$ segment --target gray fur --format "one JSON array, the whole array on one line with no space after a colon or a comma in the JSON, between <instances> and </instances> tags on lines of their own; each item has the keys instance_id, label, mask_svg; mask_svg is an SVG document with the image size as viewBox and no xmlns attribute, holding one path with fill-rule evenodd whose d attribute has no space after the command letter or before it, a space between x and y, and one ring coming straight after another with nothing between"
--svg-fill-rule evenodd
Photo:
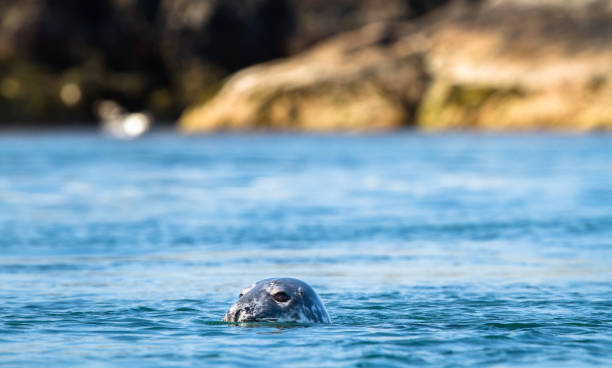
<instances>
[{"instance_id":1,"label":"gray fur","mask_svg":"<svg viewBox=\"0 0 612 368\"><path fill-rule=\"evenodd\" d=\"M292 278L271 278L262 280L243 290L239 299L228 311L222 320L229 322L243 322L260 321L283 322L330 323L330 319L325 307L314 290L307 284L300 280ZM273 295L282 291L290 297L286 302L279 302L274 299Z\"/></svg>"}]
</instances>

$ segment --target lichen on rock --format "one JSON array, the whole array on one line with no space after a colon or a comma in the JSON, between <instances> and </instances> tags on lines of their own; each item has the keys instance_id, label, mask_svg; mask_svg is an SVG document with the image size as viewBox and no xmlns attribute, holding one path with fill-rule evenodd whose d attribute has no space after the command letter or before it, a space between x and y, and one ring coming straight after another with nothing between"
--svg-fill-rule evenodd
<instances>
[{"instance_id":1,"label":"lichen on rock","mask_svg":"<svg viewBox=\"0 0 612 368\"><path fill-rule=\"evenodd\" d=\"M612 14L609 2L581 2L497 0L487 2L475 13L465 13L448 19L431 34L432 47L427 57L433 82L424 96L417 115L418 125L427 130L468 129L495 130L561 130L582 131L612 128L612 89L608 81L612 76L609 64L612 52Z\"/></svg>"},{"instance_id":2,"label":"lichen on rock","mask_svg":"<svg viewBox=\"0 0 612 368\"><path fill-rule=\"evenodd\" d=\"M381 130L412 126L431 131L455 129L508 130L560 130L583 131L612 128L612 70L609 65L612 55L612 1L565 1L492 0L473 5L455 3L429 16L407 23L383 22L337 36L293 57L248 68L232 76L212 100L189 109L179 121L186 132L202 132L219 130L288 129L315 131L356 130Z\"/></svg>"}]
</instances>

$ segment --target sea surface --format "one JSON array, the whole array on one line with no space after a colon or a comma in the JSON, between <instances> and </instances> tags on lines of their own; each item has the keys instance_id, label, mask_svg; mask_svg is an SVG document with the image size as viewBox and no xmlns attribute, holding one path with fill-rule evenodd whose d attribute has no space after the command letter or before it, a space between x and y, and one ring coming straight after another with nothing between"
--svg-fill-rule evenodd
<instances>
[{"instance_id":1,"label":"sea surface","mask_svg":"<svg viewBox=\"0 0 612 368\"><path fill-rule=\"evenodd\" d=\"M251 366L269 367L490 366L612 366L612 136L514 135L424 135L412 133L373 136L233 135L190 137L158 132L134 141L117 141L96 133L5 133L0 136L0 367L112 367ZM300 277L318 291L333 321L331 325L254 324L232 325L220 321L243 288L258 280L278 276Z\"/></svg>"}]
</instances>

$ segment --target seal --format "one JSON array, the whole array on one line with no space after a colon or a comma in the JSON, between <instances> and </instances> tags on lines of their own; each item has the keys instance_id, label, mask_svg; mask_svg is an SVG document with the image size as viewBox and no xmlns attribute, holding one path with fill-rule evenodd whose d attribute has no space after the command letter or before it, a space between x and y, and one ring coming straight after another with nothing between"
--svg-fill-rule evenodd
<instances>
[{"instance_id":1,"label":"seal","mask_svg":"<svg viewBox=\"0 0 612 368\"><path fill-rule=\"evenodd\" d=\"M314 290L306 283L300 280L292 278L269 278L257 282L241 292L238 300L232 305L223 318L224 322L289 322L312 323L331 323L327 310Z\"/></svg>"}]
</instances>

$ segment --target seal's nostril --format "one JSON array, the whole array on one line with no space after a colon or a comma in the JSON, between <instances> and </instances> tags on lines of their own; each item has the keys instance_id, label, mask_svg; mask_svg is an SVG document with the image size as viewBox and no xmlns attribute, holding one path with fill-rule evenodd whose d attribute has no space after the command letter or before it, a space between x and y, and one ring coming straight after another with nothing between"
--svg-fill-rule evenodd
<instances>
[{"instance_id":1,"label":"seal's nostril","mask_svg":"<svg viewBox=\"0 0 612 368\"><path fill-rule=\"evenodd\" d=\"M234 315L233 321L236 322L240 321L239 320L240 315L242 311L243 310L237 310Z\"/></svg>"}]
</instances>

